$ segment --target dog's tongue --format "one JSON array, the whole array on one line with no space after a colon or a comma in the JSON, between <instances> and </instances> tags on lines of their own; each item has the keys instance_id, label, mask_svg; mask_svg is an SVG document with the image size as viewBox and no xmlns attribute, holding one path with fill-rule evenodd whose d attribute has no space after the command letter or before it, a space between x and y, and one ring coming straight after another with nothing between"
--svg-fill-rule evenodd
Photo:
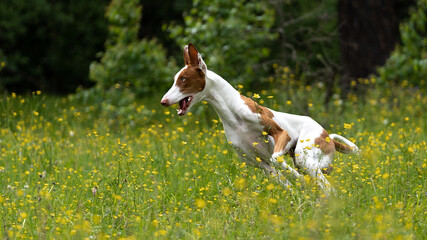
<instances>
[{"instance_id":1,"label":"dog's tongue","mask_svg":"<svg viewBox=\"0 0 427 240\"><path fill-rule=\"evenodd\" d=\"M190 105L193 98L192 96L187 96L189 97L186 97L180 100L179 103L178 115L184 115L188 109Z\"/></svg>"},{"instance_id":2,"label":"dog's tongue","mask_svg":"<svg viewBox=\"0 0 427 240\"><path fill-rule=\"evenodd\" d=\"M181 100L180 99L179 104L178 115L183 115L185 112L187 108L188 100L188 98L185 98Z\"/></svg>"},{"instance_id":3,"label":"dog's tongue","mask_svg":"<svg viewBox=\"0 0 427 240\"><path fill-rule=\"evenodd\" d=\"M185 98L181 100L180 99L179 104L180 110L185 110L187 106L188 100L187 102L187 98Z\"/></svg>"}]
</instances>

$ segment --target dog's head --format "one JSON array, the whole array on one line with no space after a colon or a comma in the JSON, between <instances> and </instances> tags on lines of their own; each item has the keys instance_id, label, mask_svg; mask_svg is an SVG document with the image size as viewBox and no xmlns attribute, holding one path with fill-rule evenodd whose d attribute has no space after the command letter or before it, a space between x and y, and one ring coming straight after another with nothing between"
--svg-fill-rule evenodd
<instances>
[{"instance_id":1,"label":"dog's head","mask_svg":"<svg viewBox=\"0 0 427 240\"><path fill-rule=\"evenodd\" d=\"M176 103L179 103L178 115L185 115L191 106L203 99L204 96L203 91L206 85L206 77L207 67L198 51L193 44L190 43L184 47L183 54L185 65L175 76L173 85L163 97L160 103L165 106L169 106Z\"/></svg>"}]
</instances>

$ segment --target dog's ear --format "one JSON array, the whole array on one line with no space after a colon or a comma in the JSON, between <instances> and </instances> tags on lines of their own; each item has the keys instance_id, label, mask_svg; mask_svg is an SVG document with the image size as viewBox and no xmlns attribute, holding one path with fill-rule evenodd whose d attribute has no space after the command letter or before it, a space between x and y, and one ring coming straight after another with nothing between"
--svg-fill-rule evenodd
<instances>
[{"instance_id":1,"label":"dog's ear","mask_svg":"<svg viewBox=\"0 0 427 240\"><path fill-rule=\"evenodd\" d=\"M191 43L189 43L188 46L188 51L190 59L190 65L197 66L199 65L199 53L195 46Z\"/></svg>"},{"instance_id":2,"label":"dog's ear","mask_svg":"<svg viewBox=\"0 0 427 240\"><path fill-rule=\"evenodd\" d=\"M190 65L193 66L198 67L206 74L207 67L201 56L201 55L196 48L192 43L189 43L184 49L184 59L186 63L186 65Z\"/></svg>"},{"instance_id":3,"label":"dog's ear","mask_svg":"<svg viewBox=\"0 0 427 240\"><path fill-rule=\"evenodd\" d=\"M186 45L183 50L183 56L185 63L185 65L189 65L191 64L190 61L190 57L188 47L188 45Z\"/></svg>"}]
</instances>

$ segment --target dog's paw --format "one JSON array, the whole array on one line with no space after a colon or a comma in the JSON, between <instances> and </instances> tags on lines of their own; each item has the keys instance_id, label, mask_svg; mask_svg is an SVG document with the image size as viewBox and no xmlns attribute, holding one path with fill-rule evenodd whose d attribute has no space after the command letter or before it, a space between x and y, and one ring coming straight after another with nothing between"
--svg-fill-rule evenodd
<instances>
[{"instance_id":1,"label":"dog's paw","mask_svg":"<svg viewBox=\"0 0 427 240\"><path fill-rule=\"evenodd\" d=\"M276 152L272 154L272 158L275 159L277 159L285 154L285 151L280 151L282 152Z\"/></svg>"}]
</instances>

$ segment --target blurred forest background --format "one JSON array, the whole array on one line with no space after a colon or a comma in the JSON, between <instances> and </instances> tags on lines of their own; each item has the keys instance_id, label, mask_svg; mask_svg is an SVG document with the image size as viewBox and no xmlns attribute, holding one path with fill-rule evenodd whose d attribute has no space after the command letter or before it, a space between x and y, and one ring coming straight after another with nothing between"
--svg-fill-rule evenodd
<instances>
[{"instance_id":1,"label":"blurred forest background","mask_svg":"<svg viewBox=\"0 0 427 240\"><path fill-rule=\"evenodd\" d=\"M364 92L357 80L376 75L378 84L400 83L405 81L415 87L423 87L427 73L426 0L323 0L319 1L303 0L265 0L261 1L245 0L166 0L162 1L134 0L51 1L47 0L1 0L0 5L0 91L24 93L39 90L54 94L67 94L93 87L92 94L104 93L123 85L137 97L149 96L159 91L164 91L171 84L174 73L182 66L182 47L192 41L200 50L209 68L222 76L233 84L243 84L249 89L265 88L279 65L289 69L296 79L304 84L317 83L322 84L327 92L325 102L329 101L332 92L339 92L344 99L351 92Z\"/></svg>"}]
</instances>

